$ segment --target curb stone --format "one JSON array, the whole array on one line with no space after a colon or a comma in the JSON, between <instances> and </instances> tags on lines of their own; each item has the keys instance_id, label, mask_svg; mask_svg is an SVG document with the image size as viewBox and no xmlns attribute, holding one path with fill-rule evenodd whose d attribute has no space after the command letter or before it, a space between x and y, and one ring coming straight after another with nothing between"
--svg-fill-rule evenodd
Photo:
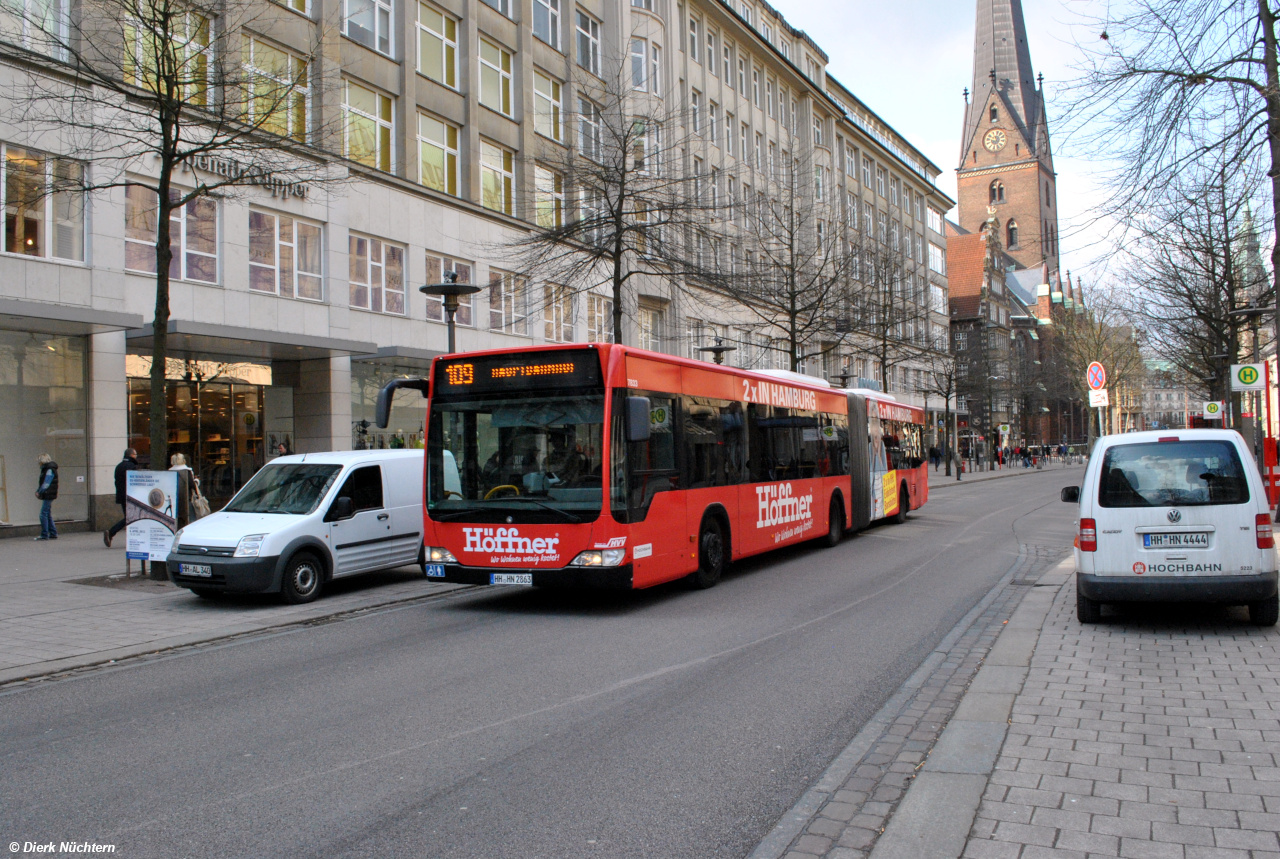
<instances>
[{"instance_id":1,"label":"curb stone","mask_svg":"<svg viewBox=\"0 0 1280 859\"><path fill-rule=\"evenodd\" d=\"M1073 574L1074 559L1070 557L1044 573L1010 619L922 768L870 854L871 859L955 859L963 850L1003 743L1016 695L1022 690L1042 626L1058 592Z\"/></svg>"}]
</instances>

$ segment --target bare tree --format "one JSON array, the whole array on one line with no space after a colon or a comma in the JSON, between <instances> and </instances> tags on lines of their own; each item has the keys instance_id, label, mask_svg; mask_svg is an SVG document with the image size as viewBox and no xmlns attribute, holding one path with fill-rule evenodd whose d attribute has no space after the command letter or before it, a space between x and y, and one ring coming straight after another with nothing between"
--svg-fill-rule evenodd
<instances>
[{"instance_id":1,"label":"bare tree","mask_svg":"<svg viewBox=\"0 0 1280 859\"><path fill-rule=\"evenodd\" d=\"M296 55L250 36L250 32L269 32L290 14L285 8L250 0L84 0L70 16L46 14L55 4L27 4L28 13L6 12L20 38L0 43L0 59L29 70L36 55L44 68L26 72L25 82L4 97L5 108L27 127L59 139L65 149L89 160L92 167L68 166L52 185L52 193L74 189L83 193L122 186L149 197L132 228L154 232L154 260L134 262L156 272L151 371L150 438L152 463L166 462L168 437L165 386L171 269L175 262L171 221L187 207L245 186L265 186L278 195L305 194L309 186L333 175L315 152L331 139L312 114L322 91L314 71L319 35ZM348 150L359 161L377 146L354 128Z\"/></svg>"},{"instance_id":2,"label":"bare tree","mask_svg":"<svg viewBox=\"0 0 1280 859\"><path fill-rule=\"evenodd\" d=\"M545 145L536 156L533 228L510 245L520 269L528 275L557 283L574 292L589 292L607 284L612 300L612 342L622 343L623 321L632 278L648 276L670 282L684 274L690 231L700 226L709 202L699 198L704 189L691 171L691 151L702 142L689 115L670 92L665 99L636 90L626 65L617 61L603 78L580 74L575 82L577 104L566 114L572 146ZM567 206L555 202L560 199L571 201Z\"/></svg>"},{"instance_id":3,"label":"bare tree","mask_svg":"<svg viewBox=\"0 0 1280 859\"><path fill-rule=\"evenodd\" d=\"M1054 326L1055 347L1060 353L1065 375L1077 396L1087 403L1088 393L1086 374L1088 363L1099 361L1106 367L1108 390L1124 389L1137 390L1141 387L1146 370L1138 331L1125 312L1124 305L1114 294L1099 289L1088 292L1086 311L1063 316ZM1089 445L1094 438L1092 421L1089 425Z\"/></svg>"},{"instance_id":4,"label":"bare tree","mask_svg":"<svg viewBox=\"0 0 1280 859\"><path fill-rule=\"evenodd\" d=\"M953 404L957 402L959 380L957 363L949 350L949 334L944 334L941 342L933 341L931 349L922 362L924 366L918 391L927 398L931 396L941 397L944 404L944 428L942 453L945 463L945 476L951 476L952 460L957 456L958 440L953 438Z\"/></svg>"},{"instance_id":5,"label":"bare tree","mask_svg":"<svg viewBox=\"0 0 1280 859\"><path fill-rule=\"evenodd\" d=\"M1191 167L1226 168L1229 173L1269 179L1270 200L1265 202L1271 226L1280 223L1280 66L1277 59L1277 10L1271 0L1136 0L1089 22L1100 38L1085 50L1085 63L1070 112L1081 129L1093 128L1091 136L1103 154L1116 158L1119 166L1110 178L1114 193L1108 211L1124 226L1160 202L1164 191ZM1280 245L1272 247L1271 284L1280 272ZM1280 339L1280 315L1276 316L1276 334ZM1274 302L1274 290L1261 300Z\"/></svg>"},{"instance_id":6,"label":"bare tree","mask_svg":"<svg viewBox=\"0 0 1280 859\"><path fill-rule=\"evenodd\" d=\"M930 313L928 305L928 280L923 265L913 263L908 246L900 243L909 236L899 236L896 225L885 234L886 225L881 226L879 235L873 234L872 225L868 223L850 250L852 276L849 323L860 349L873 357L880 370L880 378L887 381L891 368L902 364L935 359L940 348L943 353L949 351L946 343L935 343L930 335Z\"/></svg>"}]
</instances>

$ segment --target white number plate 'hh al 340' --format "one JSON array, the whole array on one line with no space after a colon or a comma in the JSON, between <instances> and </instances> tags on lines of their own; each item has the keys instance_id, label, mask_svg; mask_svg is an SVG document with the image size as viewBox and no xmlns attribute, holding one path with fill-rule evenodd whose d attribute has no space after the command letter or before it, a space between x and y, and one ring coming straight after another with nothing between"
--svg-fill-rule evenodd
<instances>
[{"instance_id":1,"label":"white number plate 'hh al 340'","mask_svg":"<svg viewBox=\"0 0 1280 859\"><path fill-rule=\"evenodd\" d=\"M528 573L517 574L513 573L494 573L490 575L490 584L497 585L532 585L532 575Z\"/></svg>"}]
</instances>

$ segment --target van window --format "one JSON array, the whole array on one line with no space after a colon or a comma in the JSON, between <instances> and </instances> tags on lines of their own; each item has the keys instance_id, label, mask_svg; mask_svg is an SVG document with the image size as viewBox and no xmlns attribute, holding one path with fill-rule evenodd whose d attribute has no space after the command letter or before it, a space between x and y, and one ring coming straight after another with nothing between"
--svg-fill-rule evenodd
<instances>
[{"instance_id":1,"label":"van window","mask_svg":"<svg viewBox=\"0 0 1280 859\"><path fill-rule=\"evenodd\" d=\"M1250 497L1247 479L1235 446L1226 440L1187 440L1183 441L1115 445L1107 449L1102 465L1098 501L1104 507L1192 506L1239 504L1248 502Z\"/></svg>"},{"instance_id":2,"label":"van window","mask_svg":"<svg viewBox=\"0 0 1280 859\"><path fill-rule=\"evenodd\" d=\"M293 464L269 465L259 470L223 510L230 512L263 513L278 513L304 515L313 512L341 470L340 465L303 463Z\"/></svg>"},{"instance_id":3,"label":"van window","mask_svg":"<svg viewBox=\"0 0 1280 859\"><path fill-rule=\"evenodd\" d=\"M356 512L383 508L383 490L380 466L372 465L355 469L347 479L336 497L351 497Z\"/></svg>"}]
</instances>

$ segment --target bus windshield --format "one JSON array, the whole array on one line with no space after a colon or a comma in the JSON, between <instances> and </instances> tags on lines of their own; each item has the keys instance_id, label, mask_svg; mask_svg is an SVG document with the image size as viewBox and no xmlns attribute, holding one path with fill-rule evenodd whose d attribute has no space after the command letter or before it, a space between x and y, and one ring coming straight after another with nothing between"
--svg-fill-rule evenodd
<instances>
[{"instance_id":1,"label":"bus windshield","mask_svg":"<svg viewBox=\"0 0 1280 859\"><path fill-rule=\"evenodd\" d=\"M602 504L602 453L604 398L602 389L596 388L577 393L498 395L480 397L437 399L432 402L429 424L427 506L431 517L437 521L514 522L589 522L599 517Z\"/></svg>"}]
</instances>

